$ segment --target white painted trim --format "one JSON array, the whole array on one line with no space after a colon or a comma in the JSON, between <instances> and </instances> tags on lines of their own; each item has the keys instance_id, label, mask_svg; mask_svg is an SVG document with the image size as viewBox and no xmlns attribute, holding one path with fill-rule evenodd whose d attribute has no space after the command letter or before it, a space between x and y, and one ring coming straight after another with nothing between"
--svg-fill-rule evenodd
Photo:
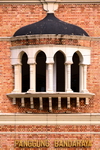
<instances>
[{"instance_id":1,"label":"white painted trim","mask_svg":"<svg viewBox=\"0 0 100 150\"><path fill-rule=\"evenodd\" d=\"M0 121L0 125L100 125L100 121L47 121L49 120L45 121L20 121L14 120L16 121Z\"/></svg>"},{"instance_id":2,"label":"white painted trim","mask_svg":"<svg viewBox=\"0 0 100 150\"><path fill-rule=\"evenodd\" d=\"M10 113L2 114L1 112L0 117L0 125L100 125L100 113L88 114L90 113L84 114L15 114L17 113L13 114L8 114Z\"/></svg>"},{"instance_id":3,"label":"white painted trim","mask_svg":"<svg viewBox=\"0 0 100 150\"><path fill-rule=\"evenodd\" d=\"M35 92L33 93L11 93L7 94L8 97L13 98L21 98L25 97L23 98L36 97L60 97L58 96L63 97L71 97L71 98L75 97L84 98L85 97L90 98L96 94L90 93L82 93L78 92L80 93L76 92L70 93L72 92L68 93L64 92L50 92L52 93L48 92Z\"/></svg>"}]
</instances>

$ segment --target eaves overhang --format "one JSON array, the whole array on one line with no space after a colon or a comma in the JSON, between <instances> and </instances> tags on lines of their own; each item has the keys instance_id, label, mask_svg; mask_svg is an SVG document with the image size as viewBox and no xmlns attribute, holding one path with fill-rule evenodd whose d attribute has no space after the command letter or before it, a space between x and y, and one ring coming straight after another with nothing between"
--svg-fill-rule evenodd
<instances>
[{"instance_id":1,"label":"eaves overhang","mask_svg":"<svg viewBox=\"0 0 100 150\"><path fill-rule=\"evenodd\" d=\"M37 39L45 38L43 39L47 38L45 39L54 38L60 39L58 38L69 39L75 39L80 40L95 41L100 41L100 37L96 37L86 36L72 35L59 35L49 34L51 35L47 34L49 35L35 34L37 35L26 35L22 36L10 37L0 37L0 41L12 41L10 42L14 41L23 40L32 39L36 39L39 38Z\"/></svg>"}]
</instances>

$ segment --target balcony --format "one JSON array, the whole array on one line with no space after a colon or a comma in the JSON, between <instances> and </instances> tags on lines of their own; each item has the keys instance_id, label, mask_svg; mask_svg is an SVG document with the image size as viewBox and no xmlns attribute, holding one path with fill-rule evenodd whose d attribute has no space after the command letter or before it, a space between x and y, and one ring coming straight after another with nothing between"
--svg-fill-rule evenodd
<instances>
[{"instance_id":1,"label":"balcony","mask_svg":"<svg viewBox=\"0 0 100 150\"><path fill-rule=\"evenodd\" d=\"M36 92L32 93L13 93L7 94L8 97L12 99L13 106L14 105L16 105L16 101L20 101L20 107L25 107L25 103L26 99L29 101L29 105L31 109L35 109L34 99L35 101L39 101L38 103L39 107L38 105L39 110L43 110L44 108L44 103L49 103L48 104L48 112L54 112L52 111L53 107L53 103L55 105L56 102L56 109L60 111L61 110L63 109L62 106L63 105L67 108L65 109L70 109L72 107L76 107L76 108L81 106L88 105L89 103L89 99L91 99L91 97L95 94L91 93L83 93L75 92L71 93L61 92L51 92L53 93L47 92ZM65 104L64 104L61 103L65 102ZM54 101L55 103L52 102ZM45 98L45 102L44 101Z\"/></svg>"}]
</instances>

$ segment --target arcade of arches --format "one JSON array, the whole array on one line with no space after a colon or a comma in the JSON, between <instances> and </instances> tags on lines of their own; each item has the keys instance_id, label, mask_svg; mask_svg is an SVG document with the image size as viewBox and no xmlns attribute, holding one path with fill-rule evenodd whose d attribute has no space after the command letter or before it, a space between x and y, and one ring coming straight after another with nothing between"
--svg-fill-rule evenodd
<instances>
[{"instance_id":1,"label":"arcade of arches","mask_svg":"<svg viewBox=\"0 0 100 150\"><path fill-rule=\"evenodd\" d=\"M65 92L65 67L64 62L65 64L65 59L63 53L62 53L59 51L55 54L54 59L54 68L53 72L57 73L55 74L56 82L56 92ZM36 58L36 92L46 92L46 57L44 53L44 52L40 51L42 52L39 52ZM73 64L71 66L71 88L73 91L74 92L79 92L79 64L80 62L79 57L77 53L76 52L73 56ZM24 53L22 57L22 92L27 92L29 90L30 80L29 64L27 64L28 60L26 53Z\"/></svg>"},{"instance_id":2,"label":"arcade of arches","mask_svg":"<svg viewBox=\"0 0 100 150\"><path fill-rule=\"evenodd\" d=\"M14 89L10 95L12 96L13 100L13 104L16 104L17 98L21 98L21 106L25 108L25 98L29 98L30 100L30 106L31 108L35 108L35 104L41 110L45 109L51 112L52 112L53 107L55 110L55 106L58 110L61 110L63 106L66 106L66 108L76 107L80 106L80 101L83 100L85 105L89 103L88 97L90 96L86 86L87 86L87 67L90 63L90 49L80 47L80 48L75 46L71 47L62 46L61 44L61 47L55 46L47 48L46 46L41 48L39 51L40 47L36 48L34 47L26 48L22 51L21 49L16 49L12 50L12 65L14 65L14 73L15 77L14 78L15 82ZM58 49L63 49L61 50Z\"/></svg>"}]
</instances>

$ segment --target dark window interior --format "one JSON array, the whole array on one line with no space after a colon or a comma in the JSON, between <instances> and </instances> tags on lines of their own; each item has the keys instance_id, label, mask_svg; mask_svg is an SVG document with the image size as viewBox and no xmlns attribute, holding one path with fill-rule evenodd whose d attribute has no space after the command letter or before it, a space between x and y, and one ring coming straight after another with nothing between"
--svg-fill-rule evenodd
<instances>
[{"instance_id":1,"label":"dark window interior","mask_svg":"<svg viewBox=\"0 0 100 150\"><path fill-rule=\"evenodd\" d=\"M77 53L76 52L73 56L73 64L71 66L71 89L75 92L79 92L79 61L80 63L79 57Z\"/></svg>"},{"instance_id":2,"label":"dark window interior","mask_svg":"<svg viewBox=\"0 0 100 150\"><path fill-rule=\"evenodd\" d=\"M65 90L65 64L64 66L65 60L64 55L60 52L58 51L55 55L56 69L56 91L59 92L64 92Z\"/></svg>"},{"instance_id":3,"label":"dark window interior","mask_svg":"<svg viewBox=\"0 0 100 150\"><path fill-rule=\"evenodd\" d=\"M36 69L36 92L45 92L46 90L46 57L44 53L45 52L40 51L42 52L39 52L36 58L36 64L37 62Z\"/></svg>"},{"instance_id":4,"label":"dark window interior","mask_svg":"<svg viewBox=\"0 0 100 150\"><path fill-rule=\"evenodd\" d=\"M29 90L30 82L30 76L29 69L29 65L27 64L28 58L25 52L22 57L22 92L27 92Z\"/></svg>"}]
</instances>

